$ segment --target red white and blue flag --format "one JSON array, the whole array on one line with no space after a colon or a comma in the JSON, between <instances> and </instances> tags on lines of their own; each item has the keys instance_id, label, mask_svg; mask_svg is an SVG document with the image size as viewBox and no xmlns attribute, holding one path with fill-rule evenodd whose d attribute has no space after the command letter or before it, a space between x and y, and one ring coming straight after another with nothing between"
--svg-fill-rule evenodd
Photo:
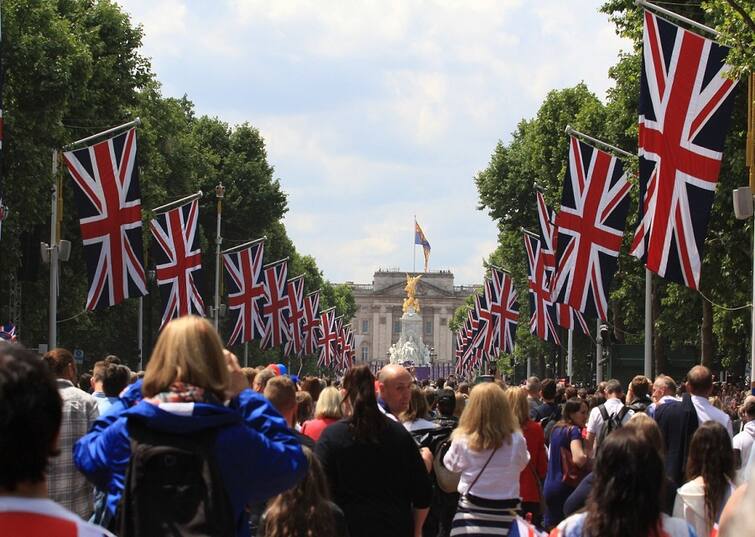
<instances>
[{"instance_id":1,"label":"red white and blue flag","mask_svg":"<svg viewBox=\"0 0 755 537\"><path fill-rule=\"evenodd\" d=\"M137 148L135 127L124 132L106 140L87 147L63 153L63 157L75 184L74 193L79 215L89 282L86 308L90 310L112 306L120 303L127 298L147 295L143 256L141 206L136 154Z\"/></svg>"},{"instance_id":2,"label":"red white and blue flag","mask_svg":"<svg viewBox=\"0 0 755 537\"><path fill-rule=\"evenodd\" d=\"M556 310L557 323L562 327L569 330L574 329L577 324L582 331L583 334L588 335L589 333L589 329L586 321L582 313L572 308L566 304L556 303L554 306Z\"/></svg>"},{"instance_id":3,"label":"red white and blue flag","mask_svg":"<svg viewBox=\"0 0 755 537\"><path fill-rule=\"evenodd\" d=\"M494 342L496 345L495 354L504 353L513 353L515 345L515 337L519 319L519 305L517 301L517 294L514 288L513 281L510 275L504 271L491 266L491 292L488 303L491 312L495 320Z\"/></svg>"},{"instance_id":4,"label":"red white and blue flag","mask_svg":"<svg viewBox=\"0 0 755 537\"><path fill-rule=\"evenodd\" d=\"M595 315L607 321L609 288L618 265L618 257L623 238L630 200L628 196L631 186L624 171L623 163L616 157L571 137L569 149L569 163L562 193L562 203L555 220L558 234L557 265L550 287L554 302L568 305L582 313Z\"/></svg>"},{"instance_id":5,"label":"red white and blue flag","mask_svg":"<svg viewBox=\"0 0 755 537\"><path fill-rule=\"evenodd\" d=\"M723 76L729 69L726 60L729 49L645 11L644 16L643 53L639 109L639 130L640 220L632 245L632 254L644 261L647 268L665 278L697 290L700 281L702 252L721 164L724 141L728 129L736 82Z\"/></svg>"},{"instance_id":6,"label":"red white and blue flag","mask_svg":"<svg viewBox=\"0 0 755 537\"><path fill-rule=\"evenodd\" d=\"M335 332L336 336L335 345L335 352L334 359L335 363L339 368L343 368L343 351L345 343L345 335L343 331L343 316L338 316L335 320Z\"/></svg>"},{"instance_id":7,"label":"red white and blue flag","mask_svg":"<svg viewBox=\"0 0 755 537\"><path fill-rule=\"evenodd\" d=\"M261 277L261 272L263 263L264 239L259 239L223 253L223 262L225 269L225 280L228 293L227 301L229 313L233 328L227 344L244 343L255 339L259 340L263 337L265 326L262 316L262 303L265 293L265 287Z\"/></svg>"},{"instance_id":8,"label":"red white and blue flag","mask_svg":"<svg viewBox=\"0 0 755 537\"><path fill-rule=\"evenodd\" d=\"M201 254L197 229L199 207L198 199L158 215L150 222L150 230L155 240L153 244L153 255L156 267L156 277L163 302L163 310L161 328L172 319L188 315L205 316L205 306L198 288L201 283Z\"/></svg>"},{"instance_id":9,"label":"red white and blue flag","mask_svg":"<svg viewBox=\"0 0 755 537\"><path fill-rule=\"evenodd\" d=\"M354 333L351 324L346 324L343 329L344 333L343 360L344 369L350 369L354 365L355 355Z\"/></svg>"},{"instance_id":10,"label":"red white and blue flag","mask_svg":"<svg viewBox=\"0 0 755 537\"><path fill-rule=\"evenodd\" d=\"M290 337L285 347L285 356L302 356L304 345L304 325L305 319L304 296L304 277L301 275L289 280L287 284L287 293L289 300L290 313L288 318Z\"/></svg>"},{"instance_id":11,"label":"red white and blue flag","mask_svg":"<svg viewBox=\"0 0 755 537\"><path fill-rule=\"evenodd\" d=\"M547 280L549 286L551 281L551 277L556 267L556 254L557 228L553 211L547 206L542 192L536 189L536 196L541 244L544 267L545 267Z\"/></svg>"},{"instance_id":12,"label":"red white and blue flag","mask_svg":"<svg viewBox=\"0 0 755 537\"><path fill-rule=\"evenodd\" d=\"M561 344L555 327L555 311L550 298L550 293L547 287L545 266L541 250L540 240L535 236L524 232L524 240L528 263L528 279L530 310L531 314L530 323L530 332L545 341Z\"/></svg>"},{"instance_id":13,"label":"red white and blue flag","mask_svg":"<svg viewBox=\"0 0 755 537\"><path fill-rule=\"evenodd\" d=\"M337 334L335 328L335 308L330 308L323 311L320 316L320 332L318 342L320 353L318 361L318 367L331 367L335 365L336 345Z\"/></svg>"},{"instance_id":14,"label":"red white and blue flag","mask_svg":"<svg viewBox=\"0 0 755 537\"><path fill-rule=\"evenodd\" d=\"M480 300L479 321L479 329L473 345L480 348L485 356L489 357L497 353L496 337L499 327L498 320L491 310L490 303L496 300L494 288L491 280L486 279L484 283L484 292L483 296Z\"/></svg>"},{"instance_id":15,"label":"red white and blue flag","mask_svg":"<svg viewBox=\"0 0 755 537\"><path fill-rule=\"evenodd\" d=\"M263 267L264 291L265 291L262 311L265 328L260 346L261 349L269 349L284 345L288 342L291 336L289 328L289 315L291 310L287 293L288 260L284 259L272 263Z\"/></svg>"},{"instance_id":16,"label":"red white and blue flag","mask_svg":"<svg viewBox=\"0 0 755 537\"><path fill-rule=\"evenodd\" d=\"M320 293L320 289L307 295L304 300L304 305L303 338L303 352L307 355L313 355L319 352L320 326L320 309L319 305Z\"/></svg>"}]
</instances>

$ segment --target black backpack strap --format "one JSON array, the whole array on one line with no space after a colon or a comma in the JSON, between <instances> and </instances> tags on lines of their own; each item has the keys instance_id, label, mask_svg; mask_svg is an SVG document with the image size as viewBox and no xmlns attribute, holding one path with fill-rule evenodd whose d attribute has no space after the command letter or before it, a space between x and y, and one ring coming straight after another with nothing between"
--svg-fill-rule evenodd
<instances>
[{"instance_id":1,"label":"black backpack strap","mask_svg":"<svg viewBox=\"0 0 755 537\"><path fill-rule=\"evenodd\" d=\"M620 424L622 423L625 416L626 416L630 409L629 407L625 405L621 408L617 414L618 422Z\"/></svg>"},{"instance_id":2,"label":"black backpack strap","mask_svg":"<svg viewBox=\"0 0 755 537\"><path fill-rule=\"evenodd\" d=\"M605 406L605 404L600 404L598 407L600 413L602 417L604 422L607 422L610 418L610 417Z\"/></svg>"}]
</instances>

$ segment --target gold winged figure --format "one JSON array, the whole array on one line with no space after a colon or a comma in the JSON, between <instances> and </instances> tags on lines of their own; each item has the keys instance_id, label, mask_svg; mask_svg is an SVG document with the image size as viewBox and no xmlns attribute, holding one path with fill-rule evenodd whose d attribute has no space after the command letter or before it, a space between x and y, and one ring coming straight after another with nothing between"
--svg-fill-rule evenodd
<instances>
[{"instance_id":1,"label":"gold winged figure","mask_svg":"<svg viewBox=\"0 0 755 537\"><path fill-rule=\"evenodd\" d=\"M408 297L403 302L403 312L406 313L412 307L416 313L420 313L420 306L419 301L416 297L416 288L418 283L422 276L421 274L413 277L407 274L407 282L405 288Z\"/></svg>"}]
</instances>

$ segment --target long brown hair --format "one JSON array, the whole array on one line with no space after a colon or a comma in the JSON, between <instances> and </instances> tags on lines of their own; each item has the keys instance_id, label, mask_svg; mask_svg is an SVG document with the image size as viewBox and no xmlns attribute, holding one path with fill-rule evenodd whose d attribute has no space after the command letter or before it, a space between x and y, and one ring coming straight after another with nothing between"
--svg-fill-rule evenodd
<instances>
[{"instance_id":1,"label":"long brown hair","mask_svg":"<svg viewBox=\"0 0 755 537\"><path fill-rule=\"evenodd\" d=\"M325 475L320 462L308 447L301 446L308 462L308 471L303 480L294 487L273 498L270 502L264 516L265 537L318 537L324 535L335 535L335 523L332 508L328 501L330 496Z\"/></svg>"},{"instance_id":2,"label":"long brown hair","mask_svg":"<svg viewBox=\"0 0 755 537\"><path fill-rule=\"evenodd\" d=\"M720 511L730 485L734 478L734 466L732 442L725 428L717 422L709 421L699 426L691 440L686 470L687 478L691 480L699 477L703 479L705 495L705 511L706 521L709 531L713 526Z\"/></svg>"},{"instance_id":3,"label":"long brown hair","mask_svg":"<svg viewBox=\"0 0 755 537\"><path fill-rule=\"evenodd\" d=\"M659 523L661 519L661 495L664 476L664 464L658 449L645 437L629 427L622 427L606 437L597 455L594 471L594 482L587 503L587 514L585 520L583 535L587 537L622 537L630 535L656 536Z\"/></svg>"},{"instance_id":4,"label":"long brown hair","mask_svg":"<svg viewBox=\"0 0 755 537\"><path fill-rule=\"evenodd\" d=\"M387 422L388 418L379 410L375 390L375 378L367 365L362 365L349 369L346 373L343 380L343 387L346 392L344 402L348 401L351 408L351 414L348 418L349 428L356 440L378 443L378 434L388 426Z\"/></svg>"}]
</instances>

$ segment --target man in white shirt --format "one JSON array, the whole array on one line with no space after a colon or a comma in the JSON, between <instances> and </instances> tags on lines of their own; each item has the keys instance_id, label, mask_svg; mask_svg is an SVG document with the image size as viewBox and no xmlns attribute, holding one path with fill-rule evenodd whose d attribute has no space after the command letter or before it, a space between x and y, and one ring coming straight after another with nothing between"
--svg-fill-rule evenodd
<instances>
[{"instance_id":1,"label":"man in white shirt","mask_svg":"<svg viewBox=\"0 0 755 537\"><path fill-rule=\"evenodd\" d=\"M687 386L700 424L709 421L716 421L725 427L730 436L733 436L733 431L731 419L725 412L715 407L709 402L708 398L711 394L713 389L713 380L711 371L705 366L699 365L692 368L687 375Z\"/></svg>"},{"instance_id":2,"label":"man in white shirt","mask_svg":"<svg viewBox=\"0 0 755 537\"><path fill-rule=\"evenodd\" d=\"M739 485L746 482L748 476L745 475L745 468L749 460L752 447L755 442L755 396L750 395L745 400L743 404L743 418L746 422L742 431L735 435L732 441L737 469L737 476Z\"/></svg>"},{"instance_id":3,"label":"man in white shirt","mask_svg":"<svg viewBox=\"0 0 755 537\"><path fill-rule=\"evenodd\" d=\"M598 448L596 440L600 435L603 426L605 421L600 409L601 406L605 407L606 412L609 417L621 412L625 405L623 403L621 399L623 396L623 388L620 381L611 378L606 384L605 390L606 396L606 402L592 409L587 422L587 429L586 444L588 452ZM627 409L624 413L622 420L622 425L628 421L633 413L632 409Z\"/></svg>"},{"instance_id":4,"label":"man in white shirt","mask_svg":"<svg viewBox=\"0 0 755 537\"><path fill-rule=\"evenodd\" d=\"M653 384L653 390L652 395L653 403L649 406L647 411L650 416L654 417L656 407L670 401L676 401L680 400L676 397L677 385L673 378L662 374L657 376Z\"/></svg>"}]
</instances>

